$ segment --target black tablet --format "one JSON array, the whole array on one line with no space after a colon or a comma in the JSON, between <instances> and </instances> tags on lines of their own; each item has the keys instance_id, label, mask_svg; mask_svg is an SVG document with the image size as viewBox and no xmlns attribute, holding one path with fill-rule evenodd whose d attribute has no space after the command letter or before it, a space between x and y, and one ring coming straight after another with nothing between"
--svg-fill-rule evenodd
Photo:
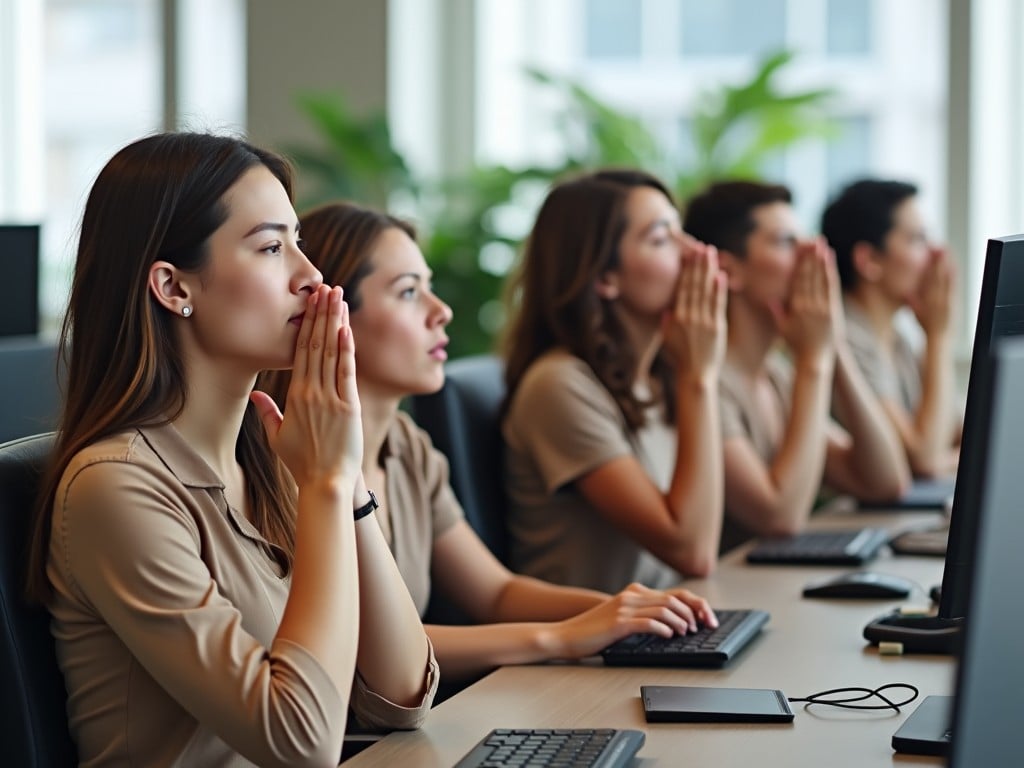
<instances>
[{"instance_id":1,"label":"black tablet","mask_svg":"<svg viewBox=\"0 0 1024 768\"><path fill-rule=\"evenodd\" d=\"M665 686L643 685L640 691L647 722L793 722L794 715L784 694L778 689L719 688L683 686Z\"/></svg>"}]
</instances>

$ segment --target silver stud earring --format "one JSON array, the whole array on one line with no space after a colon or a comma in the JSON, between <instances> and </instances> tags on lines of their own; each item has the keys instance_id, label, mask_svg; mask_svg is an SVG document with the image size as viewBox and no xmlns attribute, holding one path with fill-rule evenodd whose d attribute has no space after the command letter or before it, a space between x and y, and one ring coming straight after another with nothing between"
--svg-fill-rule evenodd
<instances>
[{"instance_id":1,"label":"silver stud earring","mask_svg":"<svg viewBox=\"0 0 1024 768\"><path fill-rule=\"evenodd\" d=\"M181 312L184 317L189 317L192 312L192 308L187 305L182 307Z\"/></svg>"}]
</instances>

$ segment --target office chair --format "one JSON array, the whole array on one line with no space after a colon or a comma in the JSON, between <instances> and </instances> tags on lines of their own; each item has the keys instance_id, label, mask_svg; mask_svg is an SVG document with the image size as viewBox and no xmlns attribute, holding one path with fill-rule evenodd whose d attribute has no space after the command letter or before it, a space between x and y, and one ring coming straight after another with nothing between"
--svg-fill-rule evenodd
<instances>
[{"instance_id":1,"label":"office chair","mask_svg":"<svg viewBox=\"0 0 1024 768\"><path fill-rule=\"evenodd\" d=\"M0 444L0 682L0 731L5 764L34 768L77 766L77 754L68 730L65 684L56 659L53 640L49 630L49 614L43 607L30 604L24 598L25 569L30 513L36 501L41 473L52 449L54 436L49 432Z\"/></svg>"},{"instance_id":2,"label":"office chair","mask_svg":"<svg viewBox=\"0 0 1024 768\"><path fill-rule=\"evenodd\" d=\"M0 379L0 444L22 437L38 434L55 429L61 402L61 382L58 375L58 347L56 341L34 336L13 336L0 339L0 369L4 372Z\"/></svg>"},{"instance_id":3,"label":"office chair","mask_svg":"<svg viewBox=\"0 0 1024 768\"><path fill-rule=\"evenodd\" d=\"M492 355L477 355L454 360L446 365L446 383L438 393L411 398L410 411L415 420L430 436L434 444L448 459L450 466L450 481L456 496L463 507L467 521L489 549L505 564L508 559L508 535L505 517L506 507L503 473L503 441L500 430L499 413L505 393L503 361ZM433 597L427 615L437 623L468 623L453 606L443 605L440 598Z\"/></svg>"}]
</instances>

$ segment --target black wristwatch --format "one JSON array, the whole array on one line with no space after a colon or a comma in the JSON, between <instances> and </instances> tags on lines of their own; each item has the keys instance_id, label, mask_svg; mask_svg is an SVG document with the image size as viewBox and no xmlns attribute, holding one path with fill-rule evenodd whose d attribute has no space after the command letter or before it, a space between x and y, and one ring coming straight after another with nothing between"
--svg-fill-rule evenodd
<instances>
[{"instance_id":1,"label":"black wristwatch","mask_svg":"<svg viewBox=\"0 0 1024 768\"><path fill-rule=\"evenodd\" d=\"M377 499L372 490L368 490L369 497L369 501L363 505L355 509L353 513L355 521L357 521L368 515L379 507Z\"/></svg>"}]
</instances>

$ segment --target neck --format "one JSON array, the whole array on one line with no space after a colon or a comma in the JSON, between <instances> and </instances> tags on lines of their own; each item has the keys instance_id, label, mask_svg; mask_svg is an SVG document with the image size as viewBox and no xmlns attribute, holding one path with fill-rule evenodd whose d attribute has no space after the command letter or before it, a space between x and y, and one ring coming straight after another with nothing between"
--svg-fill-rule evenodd
<instances>
[{"instance_id":1,"label":"neck","mask_svg":"<svg viewBox=\"0 0 1024 768\"><path fill-rule=\"evenodd\" d=\"M891 343L893 336L893 319L899 308L879 291L875 290L868 286L861 286L845 296L848 305L852 305L853 311L859 311L867 320L877 338L887 345Z\"/></svg>"},{"instance_id":2,"label":"neck","mask_svg":"<svg viewBox=\"0 0 1024 768\"><path fill-rule=\"evenodd\" d=\"M202 369L192 365L187 400L181 414L173 422L175 427L194 449L226 483L237 470L236 447L250 393L255 382L255 375L230 375L221 370Z\"/></svg>"},{"instance_id":3,"label":"neck","mask_svg":"<svg viewBox=\"0 0 1024 768\"><path fill-rule=\"evenodd\" d=\"M379 471L379 458L389 430L396 416L401 400L391 396L375 393L372 388L359 380L357 384L359 392L364 444L363 463L364 474Z\"/></svg>"},{"instance_id":4,"label":"neck","mask_svg":"<svg viewBox=\"0 0 1024 768\"><path fill-rule=\"evenodd\" d=\"M650 318L642 317L628 311L617 305L617 315L626 333L627 343L638 352L636 368L632 374L632 381L635 389L639 389L646 392L650 390L650 373L653 363L662 343L662 337L659 321L652 322Z\"/></svg>"},{"instance_id":5,"label":"neck","mask_svg":"<svg viewBox=\"0 0 1024 768\"><path fill-rule=\"evenodd\" d=\"M742 297L732 293L729 298L728 311L728 336L727 357L746 374L752 377L758 375L762 370L767 355L778 338L775 322L769 311L753 306Z\"/></svg>"}]
</instances>

